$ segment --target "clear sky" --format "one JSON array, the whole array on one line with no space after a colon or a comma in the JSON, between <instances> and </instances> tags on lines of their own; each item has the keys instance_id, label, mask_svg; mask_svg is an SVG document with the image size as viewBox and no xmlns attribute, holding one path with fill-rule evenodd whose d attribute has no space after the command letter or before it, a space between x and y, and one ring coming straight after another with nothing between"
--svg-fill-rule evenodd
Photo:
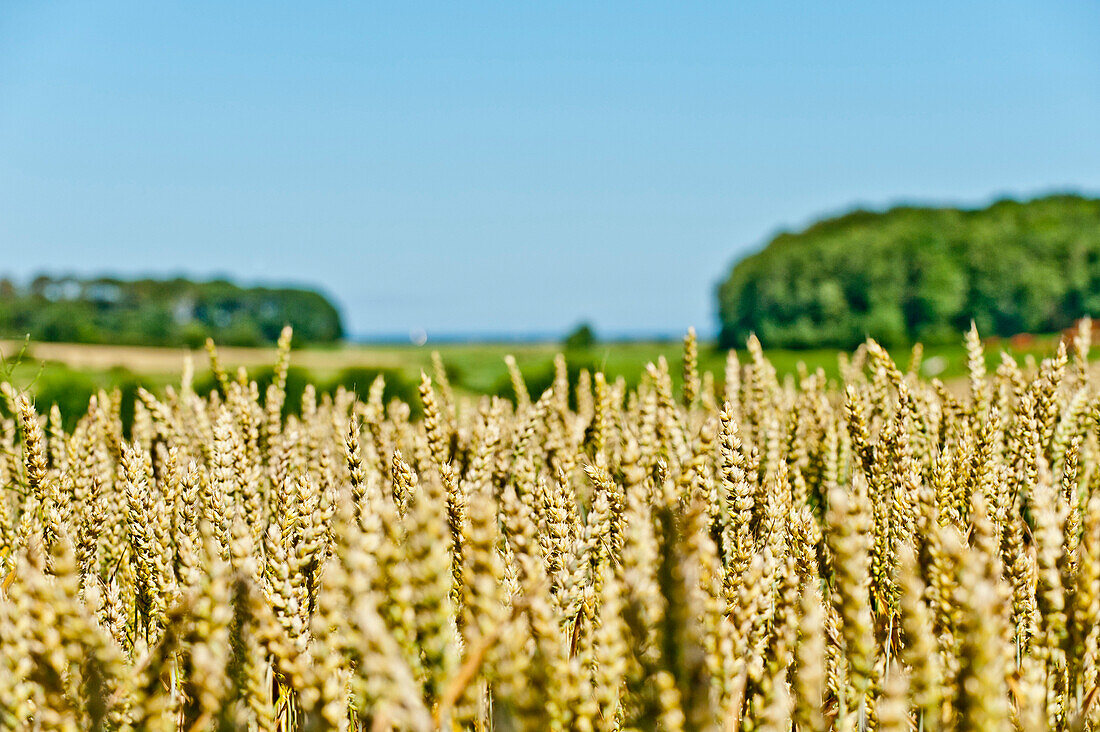
<instances>
[{"instance_id":1,"label":"clear sky","mask_svg":"<svg viewBox=\"0 0 1100 732\"><path fill-rule=\"evenodd\" d=\"M561 331L586 318L602 332L714 331L714 286L738 255L758 247L778 229L802 226L823 213L903 201L981 204L1000 194L1026 196L1052 190L1100 191L1100 2L1073 2L583 2L149 2L0 0L0 272L25 278L36 272L227 275L247 281L317 283L338 299L354 334Z\"/></svg>"}]
</instances>

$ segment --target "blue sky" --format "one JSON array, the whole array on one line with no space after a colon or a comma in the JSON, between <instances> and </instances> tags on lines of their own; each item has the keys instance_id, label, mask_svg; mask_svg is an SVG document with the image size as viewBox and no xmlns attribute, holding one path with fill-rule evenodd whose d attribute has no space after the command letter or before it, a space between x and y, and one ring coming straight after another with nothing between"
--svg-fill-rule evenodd
<instances>
[{"instance_id":1,"label":"blue sky","mask_svg":"<svg viewBox=\"0 0 1100 732\"><path fill-rule=\"evenodd\" d=\"M1094 2L640 3L36 2L0 2L0 271L24 278L35 272L228 274L245 281L317 283L337 298L356 334L561 331L586 318L604 333L714 331L714 286L738 255L759 247L776 229L801 227L821 214L903 201L980 204L1002 194L1025 196L1052 190L1100 191L1100 5Z\"/></svg>"}]
</instances>

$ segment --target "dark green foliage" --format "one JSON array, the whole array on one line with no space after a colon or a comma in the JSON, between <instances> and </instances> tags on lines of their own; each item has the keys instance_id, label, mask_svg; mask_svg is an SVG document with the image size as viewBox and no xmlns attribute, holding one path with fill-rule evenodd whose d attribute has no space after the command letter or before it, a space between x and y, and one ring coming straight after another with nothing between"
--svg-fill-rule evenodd
<instances>
[{"instance_id":1,"label":"dark green foliage","mask_svg":"<svg viewBox=\"0 0 1100 732\"><path fill-rule=\"evenodd\" d=\"M284 416L299 413L302 397L308 384L317 382L312 373L308 370L298 366L290 365L287 370L283 411ZM273 366L260 366L248 370L248 378L257 382L258 390L262 400L266 396L267 388L273 383L275 370ZM193 387L196 393L205 396L219 387L212 372L208 371L202 371L194 378ZM235 373L230 375L235 378Z\"/></svg>"},{"instance_id":2,"label":"dark green foliage","mask_svg":"<svg viewBox=\"0 0 1100 732\"><path fill-rule=\"evenodd\" d=\"M369 388L377 376L382 375L385 381L385 389L383 393L383 401L388 404L394 398L407 402L413 415L418 416L422 408L417 385L404 376L400 370L384 368L348 367L339 372L334 379L327 384L326 390L332 392L339 386L343 386L347 389L353 391L363 399L367 398Z\"/></svg>"},{"instance_id":3,"label":"dark green foliage","mask_svg":"<svg viewBox=\"0 0 1100 732\"><path fill-rule=\"evenodd\" d=\"M36 408L45 413L56 403L65 419L71 419L70 414L80 415L70 411L77 408L87 411L90 399L100 389L93 379L85 373L64 368L55 370L44 370L34 385ZM71 429L73 425L66 422L65 429Z\"/></svg>"},{"instance_id":4,"label":"dark green foliage","mask_svg":"<svg viewBox=\"0 0 1100 732\"><path fill-rule=\"evenodd\" d=\"M383 375L386 386L383 397L385 403L396 398L408 403L413 414L419 415L420 401L417 386L396 369L383 369L363 367L347 367L328 380L319 377L307 369L291 365L287 371L283 415L300 414L302 398L308 384L313 384L319 394L334 393L339 385L353 391L363 400L367 398L370 387L377 376ZM249 369L248 378L257 382L259 393L264 396L274 377L274 368L270 366ZM218 387L212 372L204 371L196 377L193 386L197 394L206 395Z\"/></svg>"},{"instance_id":5,"label":"dark green foliage","mask_svg":"<svg viewBox=\"0 0 1100 732\"><path fill-rule=\"evenodd\" d=\"M94 378L92 374L55 364L47 368L43 368L28 386L33 395L36 408L45 414L55 404L60 408L66 430L73 429L82 412L73 409L87 411L90 398L104 388L109 392L117 390L121 393L120 417L127 432L133 423L134 407L138 389L142 384L139 377L127 369L119 367L113 368L100 378ZM5 409L0 411L6 416L11 416Z\"/></svg>"},{"instance_id":6,"label":"dark green foliage","mask_svg":"<svg viewBox=\"0 0 1100 732\"><path fill-rule=\"evenodd\" d=\"M587 323L582 323L569 333L563 342L564 348L568 351L582 350L591 348L596 345L597 341L596 335L592 327Z\"/></svg>"},{"instance_id":7,"label":"dark green foliage","mask_svg":"<svg viewBox=\"0 0 1100 732\"><path fill-rule=\"evenodd\" d=\"M44 367L25 384L18 385L33 394L36 408L45 414L55 403L60 408L66 430L72 430L79 416L87 411L89 400L102 388L110 392L121 391L121 418L125 433L129 434L133 421L134 407L139 387L160 391L155 385L124 368L116 367L105 373L93 374L54 363ZM301 367L290 366L287 372L286 393L283 410L284 415L300 414L303 395L308 384L315 384L319 395L334 393L339 385L354 391L365 400L369 389L377 375L384 375L386 386L383 396L386 403L395 398L408 403L413 417L421 416L421 406L417 386L399 370L349 367L329 379L318 379L315 374ZM274 377L274 368L269 366L249 370L249 379L256 381L262 398ZM196 375L193 386L196 392L204 396L218 387L211 371L203 371ZM4 402L0 399L0 416L13 417Z\"/></svg>"},{"instance_id":8,"label":"dark green foliage","mask_svg":"<svg viewBox=\"0 0 1100 732\"><path fill-rule=\"evenodd\" d=\"M210 336L221 345L252 346L275 343L284 324L293 325L296 345L336 342L344 335L339 311L324 295L310 290L290 288L244 288L225 281L197 282L184 279L124 281L110 278L88 279L39 277L23 289L8 281L0 281L0 338L19 338L29 334L33 340L67 342L198 347Z\"/></svg>"},{"instance_id":9,"label":"dark green foliage","mask_svg":"<svg viewBox=\"0 0 1100 732\"><path fill-rule=\"evenodd\" d=\"M540 364L530 364L520 367L531 399L538 399L544 392L553 386L556 371L552 359ZM591 375L602 369L592 357L584 353L571 353L567 360L567 376L570 387L570 405L576 407L576 395L574 390L578 382L580 371L587 370ZM491 394L516 402L516 395L509 375L505 374L499 378L491 390Z\"/></svg>"},{"instance_id":10,"label":"dark green foliage","mask_svg":"<svg viewBox=\"0 0 1100 732\"><path fill-rule=\"evenodd\" d=\"M858 211L814 224L803 232L778 234L762 251L739 262L718 289L721 347L738 347L754 331L766 347L799 348L824 347L851 348L870 335L889 347L917 340L932 344L954 340L974 319L981 334L1006 336L1022 332L1049 332L1063 329L1083 315L1100 311L1100 200L1066 195L1021 202L1005 200L979 210L900 207L881 213Z\"/></svg>"}]
</instances>

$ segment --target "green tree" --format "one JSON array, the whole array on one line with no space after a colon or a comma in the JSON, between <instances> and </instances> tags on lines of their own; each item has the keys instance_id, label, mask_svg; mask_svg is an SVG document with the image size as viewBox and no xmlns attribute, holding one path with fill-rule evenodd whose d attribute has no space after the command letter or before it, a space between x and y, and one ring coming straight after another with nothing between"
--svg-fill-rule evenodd
<instances>
[{"instance_id":1,"label":"green tree","mask_svg":"<svg viewBox=\"0 0 1100 732\"><path fill-rule=\"evenodd\" d=\"M587 323L582 323L567 335L563 342L563 347L567 350L585 350L591 348L596 344L597 340L594 329Z\"/></svg>"},{"instance_id":2,"label":"green tree","mask_svg":"<svg viewBox=\"0 0 1100 732\"><path fill-rule=\"evenodd\" d=\"M82 280L38 275L24 289L6 279L0 287L0 337L19 337L28 332L36 340L198 346L208 335L221 343L236 345L274 344L285 324L294 327L296 344L336 343L344 334L340 313L330 301L319 292L297 288L243 288L226 281L197 282L185 279L128 281L112 278Z\"/></svg>"},{"instance_id":3,"label":"green tree","mask_svg":"<svg viewBox=\"0 0 1100 732\"><path fill-rule=\"evenodd\" d=\"M1043 332L1065 328L1082 315L1100 313L1100 200L1063 194L1025 202L1001 201L981 210L900 207L884 212L857 211L813 224L802 232L778 234L764 249L738 262L717 290L721 346L738 347L754 331L767 347L851 347L869 335L891 346L913 341L938 342L952 338L974 320L983 334L1007 336L1020 332Z\"/></svg>"}]
</instances>

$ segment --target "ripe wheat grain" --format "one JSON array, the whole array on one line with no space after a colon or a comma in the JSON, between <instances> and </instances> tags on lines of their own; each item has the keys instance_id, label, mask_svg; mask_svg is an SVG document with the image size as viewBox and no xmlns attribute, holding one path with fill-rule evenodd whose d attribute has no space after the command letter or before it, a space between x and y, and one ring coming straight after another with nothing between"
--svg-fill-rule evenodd
<instances>
[{"instance_id":1,"label":"ripe wheat grain","mask_svg":"<svg viewBox=\"0 0 1100 732\"><path fill-rule=\"evenodd\" d=\"M1100 724L1100 394L1089 379L1087 326L1032 372L1007 358L990 374L976 329L967 334L969 377L964 396L921 378L919 348L904 373L874 341L842 359L840 383L807 371L781 381L754 337L743 356L730 352L721 385L699 370L694 330L685 338L680 400L663 359L649 366L637 390L587 371L571 386L564 357L556 359L553 387L531 395L513 359L507 363L518 400L456 398L439 357L419 384L424 419L412 423L408 404L383 402L384 383L377 379L365 397L307 389L295 416L282 416L291 334L280 337L274 380L263 395L244 371L229 375L207 344L218 388L206 397L194 392L189 374L162 394L140 393L129 435L122 429L120 394L99 392L69 433L56 407L43 414L11 385L2 387L10 416L0 421L0 728L79 730L784 730L1097 729Z\"/></svg>"}]
</instances>

